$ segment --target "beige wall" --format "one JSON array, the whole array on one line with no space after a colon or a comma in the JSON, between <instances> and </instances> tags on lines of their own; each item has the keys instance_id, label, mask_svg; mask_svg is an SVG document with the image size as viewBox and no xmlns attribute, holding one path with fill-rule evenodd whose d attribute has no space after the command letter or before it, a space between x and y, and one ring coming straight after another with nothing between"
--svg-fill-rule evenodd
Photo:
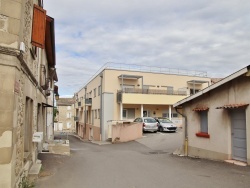
<instances>
[{"instance_id":1,"label":"beige wall","mask_svg":"<svg viewBox=\"0 0 250 188\"><path fill-rule=\"evenodd\" d=\"M100 86L102 80L102 93L110 93L114 94L114 97L112 105L113 105L114 112L113 116L114 120L120 120L120 105L117 101L117 91L121 89L121 85L122 81L117 77L122 74L143 76L143 85L151 85L148 89L163 90L167 90L166 86L173 86L174 91L182 88L192 87L186 82L192 80L199 80L206 81L210 82L210 78L191 76L176 75L172 74L173 75L158 73L143 72L133 71L126 71L118 70L104 69L100 74L95 77L78 92L77 93L78 101L81 101L81 105L79 108L77 102L75 105L76 110L76 114L79 118L79 122L83 127L85 122L84 117L84 109L88 110L88 114L86 122L90 125L100 129L100 124L99 113L98 118L94 118L94 122L91 121L92 117L91 113L95 112L95 110L101 109L100 98L98 94L98 86ZM155 116L162 116L162 113L169 110L169 106L182 99L187 96L175 95L132 94L124 93L123 96L123 108L128 108L128 106L134 106L135 110L135 117L141 117L141 105L143 105L143 109L152 111L152 114L155 110ZM124 79L124 84L133 85L137 88L142 88L142 79L134 80L128 80ZM87 98L92 98L92 106L86 106L84 101L85 95L85 87L86 89ZM201 89L207 87L207 82L202 85L196 85L195 89ZM96 89L96 96L94 96L94 89ZM187 94L189 94L189 88L185 90L187 90ZM86 137L88 138L88 129ZM103 79L100 78L101 73ZM84 127L80 129L84 131ZM173 108L170 109L174 112ZM90 96L90 92L92 93Z\"/></svg>"},{"instance_id":2,"label":"beige wall","mask_svg":"<svg viewBox=\"0 0 250 188\"><path fill-rule=\"evenodd\" d=\"M191 156L196 156L201 157L221 160L230 159L232 156L231 127L230 114L230 110L222 109L216 109L216 107L222 106L226 104L231 104L250 103L250 90L245 88L249 88L250 86L249 78L244 76L224 85L212 91L197 98L190 102L184 104L183 109L184 114L188 115L188 122L189 154ZM195 134L200 131L200 119L198 113L191 110L197 107L201 107L205 106L209 107L208 114L208 133L210 136L210 138L206 138L198 137ZM250 110L247 106L246 110L247 146L247 159L249 164L250 154L250 138L249 129L250 125L249 116Z\"/></svg>"},{"instance_id":3,"label":"beige wall","mask_svg":"<svg viewBox=\"0 0 250 188\"><path fill-rule=\"evenodd\" d=\"M120 142L126 142L138 139L142 137L142 124L126 122L122 122L124 123L120 123L112 124L112 141L113 143Z\"/></svg>"},{"instance_id":4,"label":"beige wall","mask_svg":"<svg viewBox=\"0 0 250 188\"><path fill-rule=\"evenodd\" d=\"M163 95L145 94L132 94L124 93L123 96L123 104L151 104L153 103L155 105L172 105L177 102L185 98L186 98L186 96L170 95Z\"/></svg>"}]
</instances>

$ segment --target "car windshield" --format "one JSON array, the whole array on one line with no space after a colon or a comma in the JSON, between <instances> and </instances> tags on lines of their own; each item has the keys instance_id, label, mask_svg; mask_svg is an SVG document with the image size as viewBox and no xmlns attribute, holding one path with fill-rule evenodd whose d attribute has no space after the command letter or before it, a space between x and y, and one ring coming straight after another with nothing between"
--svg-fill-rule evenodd
<instances>
[{"instance_id":1,"label":"car windshield","mask_svg":"<svg viewBox=\"0 0 250 188\"><path fill-rule=\"evenodd\" d=\"M171 120L167 119L158 119L160 122L165 123L173 123Z\"/></svg>"},{"instance_id":2,"label":"car windshield","mask_svg":"<svg viewBox=\"0 0 250 188\"><path fill-rule=\"evenodd\" d=\"M144 122L147 123L155 123L156 121L156 120L152 118L153 119L149 118L144 119Z\"/></svg>"}]
</instances>

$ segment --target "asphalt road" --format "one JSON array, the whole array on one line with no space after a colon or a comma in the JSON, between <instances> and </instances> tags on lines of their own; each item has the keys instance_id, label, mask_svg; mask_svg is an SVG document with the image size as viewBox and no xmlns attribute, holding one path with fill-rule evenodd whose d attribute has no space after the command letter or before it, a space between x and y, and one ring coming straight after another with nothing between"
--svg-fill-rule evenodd
<instances>
[{"instance_id":1,"label":"asphalt road","mask_svg":"<svg viewBox=\"0 0 250 188\"><path fill-rule=\"evenodd\" d=\"M145 134L143 138L132 142L116 144L98 145L87 142L83 142L73 136L69 136L71 148L71 156L66 156L47 154L40 154L39 158L43 160L43 168L40 177L36 183L36 187L41 188L66 188L70 187L75 188L194 188L198 187L207 188L250 188L250 167L244 167L233 165L228 163L182 157L175 156L171 154L175 148L180 146L181 142L180 139L182 134L180 130L179 133L159 133L155 134L151 133Z\"/></svg>"}]
</instances>

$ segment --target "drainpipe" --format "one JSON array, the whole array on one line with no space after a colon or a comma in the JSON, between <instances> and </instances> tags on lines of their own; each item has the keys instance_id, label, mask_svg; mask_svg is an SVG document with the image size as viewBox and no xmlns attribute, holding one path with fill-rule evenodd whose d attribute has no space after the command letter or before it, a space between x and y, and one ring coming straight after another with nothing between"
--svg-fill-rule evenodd
<instances>
[{"instance_id":1,"label":"drainpipe","mask_svg":"<svg viewBox=\"0 0 250 188\"><path fill-rule=\"evenodd\" d=\"M100 126L101 140L104 141L105 141L104 135L103 120L103 115L102 117L103 111L103 107L102 100L103 102L102 93L103 87L102 89L103 85L102 86L103 78L103 73L101 73L100 76L101 80L100 83Z\"/></svg>"},{"instance_id":2,"label":"drainpipe","mask_svg":"<svg viewBox=\"0 0 250 188\"><path fill-rule=\"evenodd\" d=\"M187 156L188 156L188 139L187 124L187 116L179 112L177 107L175 107L176 112L179 114L183 117L184 117L185 121L185 138L184 151L184 155Z\"/></svg>"},{"instance_id":3,"label":"drainpipe","mask_svg":"<svg viewBox=\"0 0 250 188\"><path fill-rule=\"evenodd\" d=\"M85 89L85 93L84 98L85 99L84 104L85 102L84 109L84 126L85 128L83 135L84 133L83 137L83 139L85 135L87 130L86 129L87 128L86 125L86 117L87 119L86 114L87 114L86 109L86 97L87 87L83 88ZM78 122L78 128L79 126L79 120ZM79 117L79 116L78 115L78 117ZM80 129L81 131L81 128Z\"/></svg>"}]
</instances>

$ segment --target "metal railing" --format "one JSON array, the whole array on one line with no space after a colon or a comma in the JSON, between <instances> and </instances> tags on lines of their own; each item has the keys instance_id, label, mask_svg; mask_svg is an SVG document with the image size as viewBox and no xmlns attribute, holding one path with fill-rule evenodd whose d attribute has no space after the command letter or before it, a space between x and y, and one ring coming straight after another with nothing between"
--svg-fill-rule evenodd
<instances>
[{"instance_id":1,"label":"metal railing","mask_svg":"<svg viewBox=\"0 0 250 188\"><path fill-rule=\"evenodd\" d=\"M133 71L146 72L159 73L181 75L192 76L207 77L207 72L205 71L190 70L184 69L178 69L163 67L149 66L132 64L120 63L116 63L108 62L103 66L91 77L90 78L84 86L79 89L79 91L82 89L92 80L98 75L105 69L124 70Z\"/></svg>"},{"instance_id":2,"label":"metal railing","mask_svg":"<svg viewBox=\"0 0 250 188\"><path fill-rule=\"evenodd\" d=\"M74 121L78 122L79 121L79 117L78 116L74 116Z\"/></svg>"},{"instance_id":3,"label":"metal railing","mask_svg":"<svg viewBox=\"0 0 250 188\"><path fill-rule=\"evenodd\" d=\"M118 90L118 93L127 93L144 94L148 94L165 95L180 95L185 96L187 95L187 91L181 90L167 90L151 89L142 89L138 88L140 89L130 88L125 88L122 90Z\"/></svg>"},{"instance_id":4,"label":"metal railing","mask_svg":"<svg viewBox=\"0 0 250 188\"><path fill-rule=\"evenodd\" d=\"M85 105L92 105L92 98L87 98L89 99L85 99Z\"/></svg>"}]
</instances>

